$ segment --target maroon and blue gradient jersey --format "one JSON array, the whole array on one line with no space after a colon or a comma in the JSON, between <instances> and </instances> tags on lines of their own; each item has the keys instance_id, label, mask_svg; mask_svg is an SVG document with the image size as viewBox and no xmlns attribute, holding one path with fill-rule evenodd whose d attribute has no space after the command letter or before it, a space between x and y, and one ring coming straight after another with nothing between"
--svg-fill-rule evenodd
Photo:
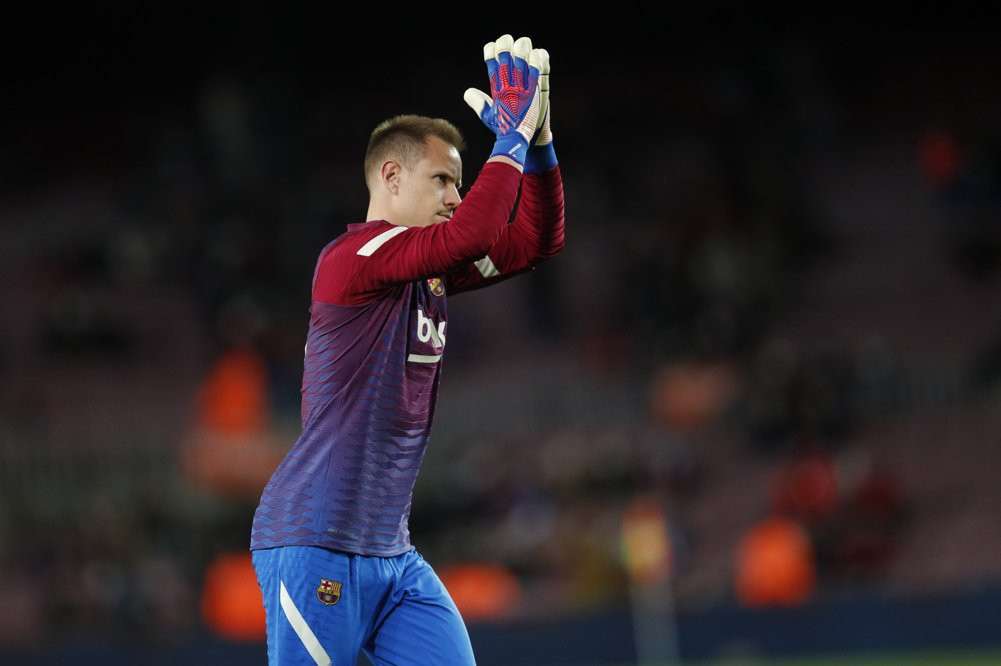
<instances>
[{"instance_id":1,"label":"maroon and blue gradient jersey","mask_svg":"<svg viewBox=\"0 0 1001 666\"><path fill-rule=\"evenodd\" d=\"M414 486L430 435L447 335L446 295L486 286L531 268L562 249L564 223L562 182L558 166L542 174L524 174L506 163L487 163L450 220L426 227L403 227L381 220L349 225L348 230L321 251L313 277L311 315L305 353L302 389L302 433L265 488L253 522L251 549L306 544L365 555L392 556L411 550L408 523ZM522 195L514 221L507 223L521 184Z\"/></svg>"}]
</instances>

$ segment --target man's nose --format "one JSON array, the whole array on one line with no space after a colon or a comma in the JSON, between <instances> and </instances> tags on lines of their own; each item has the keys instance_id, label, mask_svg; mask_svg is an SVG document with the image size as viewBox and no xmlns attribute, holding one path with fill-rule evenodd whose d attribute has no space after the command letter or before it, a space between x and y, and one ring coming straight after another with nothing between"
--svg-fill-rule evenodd
<instances>
[{"instance_id":1,"label":"man's nose","mask_svg":"<svg viewBox=\"0 0 1001 666\"><path fill-rule=\"evenodd\" d=\"M451 208L457 207L461 202L462 198L457 189L454 185L448 188L443 203Z\"/></svg>"}]
</instances>

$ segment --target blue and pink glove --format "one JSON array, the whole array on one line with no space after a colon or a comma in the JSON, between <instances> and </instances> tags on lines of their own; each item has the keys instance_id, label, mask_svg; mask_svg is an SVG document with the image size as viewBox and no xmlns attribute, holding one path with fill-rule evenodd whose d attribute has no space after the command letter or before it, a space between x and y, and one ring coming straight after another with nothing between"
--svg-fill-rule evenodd
<instances>
[{"instance_id":1,"label":"blue and pink glove","mask_svg":"<svg viewBox=\"0 0 1001 666\"><path fill-rule=\"evenodd\" d=\"M553 137L550 125L550 96L549 91L550 59L548 51L544 49L533 49L539 53L534 60L538 62L540 74L539 80L540 100L540 119L531 145L528 149L524 173L541 173L550 169L558 164L553 145Z\"/></svg>"},{"instance_id":2,"label":"blue and pink glove","mask_svg":"<svg viewBox=\"0 0 1001 666\"><path fill-rule=\"evenodd\" d=\"M495 42L490 42L484 46L484 58L490 79L491 95L471 87L465 91L464 99L497 137L491 156L503 155L524 166L533 141L542 141L542 133L549 136L548 143L551 151L551 136L547 123L545 132L539 132L539 122L542 117L542 91L539 86L540 68L544 51L533 49L529 38L523 36L515 42L510 35L504 35Z\"/></svg>"}]
</instances>

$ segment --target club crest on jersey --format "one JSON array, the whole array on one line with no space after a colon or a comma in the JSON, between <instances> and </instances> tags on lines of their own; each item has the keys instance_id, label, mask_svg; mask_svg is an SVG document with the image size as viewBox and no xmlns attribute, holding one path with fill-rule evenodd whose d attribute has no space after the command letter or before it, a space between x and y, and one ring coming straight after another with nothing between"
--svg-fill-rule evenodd
<instances>
[{"instance_id":1,"label":"club crest on jersey","mask_svg":"<svg viewBox=\"0 0 1001 666\"><path fill-rule=\"evenodd\" d=\"M442 296L445 292L445 288L444 284L440 278L430 278L427 280L430 289L433 295L438 296Z\"/></svg>"},{"instance_id":2,"label":"club crest on jersey","mask_svg":"<svg viewBox=\"0 0 1001 666\"><path fill-rule=\"evenodd\" d=\"M321 583L317 589L317 597L319 601L327 605L334 605L340 600L341 594L342 583L325 579L321 579Z\"/></svg>"}]
</instances>

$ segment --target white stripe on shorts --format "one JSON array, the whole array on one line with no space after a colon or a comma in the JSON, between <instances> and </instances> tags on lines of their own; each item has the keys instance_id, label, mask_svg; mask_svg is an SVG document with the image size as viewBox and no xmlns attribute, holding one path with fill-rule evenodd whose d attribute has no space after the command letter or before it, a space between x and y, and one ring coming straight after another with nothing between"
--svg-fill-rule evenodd
<instances>
[{"instance_id":1,"label":"white stripe on shorts","mask_svg":"<svg viewBox=\"0 0 1001 666\"><path fill-rule=\"evenodd\" d=\"M291 625L318 666L331 666L331 659L305 621L288 593L283 581L280 581L280 603Z\"/></svg>"}]
</instances>

